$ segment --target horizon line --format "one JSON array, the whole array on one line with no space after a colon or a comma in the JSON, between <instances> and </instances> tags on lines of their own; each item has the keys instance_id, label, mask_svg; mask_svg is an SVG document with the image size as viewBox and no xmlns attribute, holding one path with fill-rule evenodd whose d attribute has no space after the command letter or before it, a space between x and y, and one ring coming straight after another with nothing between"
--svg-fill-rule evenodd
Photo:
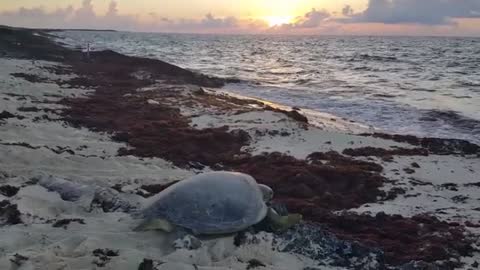
<instances>
[{"instance_id":1,"label":"horizon line","mask_svg":"<svg viewBox=\"0 0 480 270\"><path fill-rule=\"evenodd\" d=\"M274 33L270 32L256 33L228 33L214 32L210 33L200 32L179 32L157 31L126 30L106 29L82 28L37 28L21 27L6 25L0 25L0 29L2 27L22 29L33 30L56 32L68 31L89 32L115 32L138 33L161 34L191 35L202 35L239 36L288 36L319 37L323 36L326 37L412 37L435 38L468 38L479 39L480 35L477 36L473 35L447 35L443 34L435 35L396 34L357 34L353 33L337 34L313 34L297 33L299 34L291 33Z\"/></svg>"}]
</instances>

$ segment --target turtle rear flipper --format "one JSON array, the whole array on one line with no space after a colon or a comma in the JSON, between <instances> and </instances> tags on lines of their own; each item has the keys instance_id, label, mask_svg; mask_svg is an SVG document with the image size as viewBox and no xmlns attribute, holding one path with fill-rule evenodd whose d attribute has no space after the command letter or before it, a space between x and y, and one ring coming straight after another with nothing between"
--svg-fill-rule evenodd
<instances>
[{"instance_id":1,"label":"turtle rear flipper","mask_svg":"<svg viewBox=\"0 0 480 270\"><path fill-rule=\"evenodd\" d=\"M172 223L167 220L163 219L148 219L144 221L133 230L136 231L145 231L160 230L165 232L170 233L174 231L175 227Z\"/></svg>"}]
</instances>

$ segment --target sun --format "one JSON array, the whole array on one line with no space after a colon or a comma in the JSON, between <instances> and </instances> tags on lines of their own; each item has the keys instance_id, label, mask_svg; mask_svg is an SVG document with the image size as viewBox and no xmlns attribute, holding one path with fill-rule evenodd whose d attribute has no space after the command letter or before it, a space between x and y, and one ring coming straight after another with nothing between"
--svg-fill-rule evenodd
<instances>
[{"instance_id":1,"label":"sun","mask_svg":"<svg viewBox=\"0 0 480 270\"><path fill-rule=\"evenodd\" d=\"M291 16L265 16L263 19L266 21L270 28L271 27L280 26L282 25L291 23L293 17Z\"/></svg>"}]
</instances>

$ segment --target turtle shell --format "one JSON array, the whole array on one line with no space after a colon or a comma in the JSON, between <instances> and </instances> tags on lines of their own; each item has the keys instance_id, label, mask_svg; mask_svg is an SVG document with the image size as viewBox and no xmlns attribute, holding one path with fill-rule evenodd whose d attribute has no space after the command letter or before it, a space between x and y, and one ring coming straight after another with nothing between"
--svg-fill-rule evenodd
<instances>
[{"instance_id":1,"label":"turtle shell","mask_svg":"<svg viewBox=\"0 0 480 270\"><path fill-rule=\"evenodd\" d=\"M152 198L152 202L143 212L143 217L147 219L165 219L174 224L191 230L195 234L223 234L237 232L257 223L264 219L267 213L267 207L263 199L262 193L254 178L246 174L230 172L211 172L194 176L171 186Z\"/></svg>"}]
</instances>

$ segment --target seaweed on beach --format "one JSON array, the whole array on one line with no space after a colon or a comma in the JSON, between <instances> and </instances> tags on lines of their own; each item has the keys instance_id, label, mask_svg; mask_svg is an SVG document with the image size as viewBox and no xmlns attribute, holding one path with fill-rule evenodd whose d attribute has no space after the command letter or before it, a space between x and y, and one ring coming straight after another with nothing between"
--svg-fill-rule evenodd
<instances>
[{"instance_id":1,"label":"seaweed on beach","mask_svg":"<svg viewBox=\"0 0 480 270\"><path fill-rule=\"evenodd\" d=\"M182 115L179 110L163 100L162 95L174 98L183 99L174 91L162 91L161 85L155 93L139 93L134 90L149 83L132 77L118 81L115 76L92 80L96 85L96 91L87 98L66 99L62 103L69 106L64 112L64 120L75 126L84 126L94 130L113 133L112 139L127 143L128 147L121 150L119 155L133 155L141 157L159 157L168 160L181 167L206 166L219 170L232 170L250 174L259 182L271 186L276 194L276 201L285 204L290 211L301 213L307 220L323 224L335 234L342 238L380 248L385 251L385 259L387 264L397 265L420 259L431 262L469 254L471 241L460 234L464 228L451 226L437 221L432 222L427 231L422 230L423 223L418 219L414 218L385 217L384 223L379 223L379 217L370 218L358 214L334 215L332 211L354 208L366 203L376 202L387 195L380 189L387 180L380 173L383 169L381 165L372 162L358 161L351 157L335 153L314 153L306 160L300 160L284 154L272 153L253 156L241 150L249 144L249 136L243 132L233 132L227 127L200 129L193 128L189 124L190 119ZM203 94L196 101L208 101L208 94ZM158 104L146 106L148 99L156 100ZM363 229L355 230L355 222L361 222ZM448 244L452 237L456 237L457 245ZM419 236L415 241L408 240L415 233ZM164 187L156 188L148 192L159 192ZM427 145L429 150L441 151L435 147ZM437 245L445 245L440 251ZM408 252L398 252L399 248ZM419 154L424 155L423 149Z\"/></svg>"},{"instance_id":2,"label":"seaweed on beach","mask_svg":"<svg viewBox=\"0 0 480 270\"><path fill-rule=\"evenodd\" d=\"M360 134L366 136L371 136L377 138L379 138L396 141L397 142L406 143L423 148L425 150L430 154L441 155L453 155L451 154L467 155L480 154L480 146L465 140L453 139L431 138L421 138L411 135L386 134L382 133L375 133L371 134Z\"/></svg>"}]
</instances>

